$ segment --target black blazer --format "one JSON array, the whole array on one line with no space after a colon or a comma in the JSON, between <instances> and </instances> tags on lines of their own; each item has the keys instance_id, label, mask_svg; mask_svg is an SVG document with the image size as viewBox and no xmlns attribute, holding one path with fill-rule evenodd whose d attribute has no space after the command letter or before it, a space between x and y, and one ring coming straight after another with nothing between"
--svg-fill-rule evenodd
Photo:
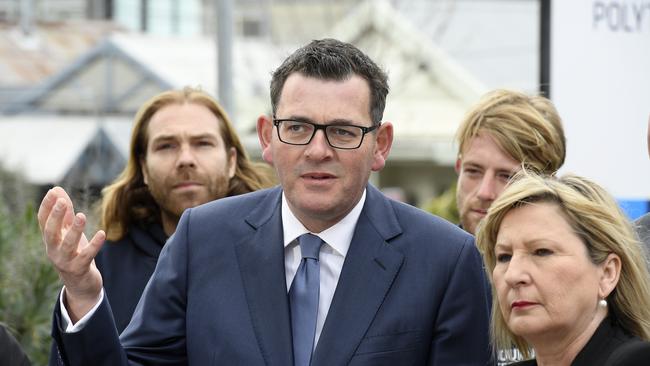
<instances>
[{"instance_id":1,"label":"black blazer","mask_svg":"<svg viewBox=\"0 0 650 366\"><path fill-rule=\"evenodd\" d=\"M650 365L650 343L642 340L625 332L612 318L606 318L601 323L592 337L570 365L575 366L635 366ZM512 364L510 365L526 366L537 365L536 360L533 359Z\"/></svg>"}]
</instances>

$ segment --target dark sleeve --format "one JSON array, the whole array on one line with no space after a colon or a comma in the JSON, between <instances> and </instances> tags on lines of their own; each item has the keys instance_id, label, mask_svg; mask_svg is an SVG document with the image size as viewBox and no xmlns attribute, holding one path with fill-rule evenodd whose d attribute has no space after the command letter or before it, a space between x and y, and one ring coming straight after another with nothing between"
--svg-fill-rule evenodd
<instances>
[{"instance_id":1,"label":"dark sleeve","mask_svg":"<svg viewBox=\"0 0 650 366\"><path fill-rule=\"evenodd\" d=\"M650 343L636 339L624 344L611 354L604 366L629 366L646 365L650 364Z\"/></svg>"},{"instance_id":2,"label":"dark sleeve","mask_svg":"<svg viewBox=\"0 0 650 366\"><path fill-rule=\"evenodd\" d=\"M65 333L62 327L62 316L60 310L60 303L58 299L54 310L52 333L54 348L51 353L50 365L84 366L91 365L95 366L112 365L128 365L125 354L121 346L107 297L104 297L103 301L88 322L81 331L74 333Z\"/></svg>"},{"instance_id":3,"label":"dark sleeve","mask_svg":"<svg viewBox=\"0 0 650 366\"><path fill-rule=\"evenodd\" d=\"M441 305L437 316L429 365L489 365L494 363L493 353L489 344L489 333L490 295L480 255L472 239L467 239L460 250Z\"/></svg>"},{"instance_id":4,"label":"dark sleeve","mask_svg":"<svg viewBox=\"0 0 650 366\"><path fill-rule=\"evenodd\" d=\"M18 342L8 331L4 326L0 326L0 366L29 366L31 363Z\"/></svg>"}]
</instances>

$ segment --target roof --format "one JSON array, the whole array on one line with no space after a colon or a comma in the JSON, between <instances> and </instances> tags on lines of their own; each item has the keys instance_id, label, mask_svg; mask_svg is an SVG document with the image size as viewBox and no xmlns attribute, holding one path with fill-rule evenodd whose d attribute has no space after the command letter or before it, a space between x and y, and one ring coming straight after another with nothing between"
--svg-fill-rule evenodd
<instances>
[{"instance_id":1,"label":"roof","mask_svg":"<svg viewBox=\"0 0 650 366\"><path fill-rule=\"evenodd\" d=\"M86 114L101 112L131 116L143 102L158 93L172 88L179 89L187 85L201 88L212 95L217 95L216 45L213 39L205 37L193 38L149 35L132 33L117 33L106 39L71 63L59 73L49 78L42 85L5 108L4 113L14 114L23 112ZM279 47L257 40L239 40L234 47L233 60L235 106L234 123L240 131L253 131L258 115L270 109L270 101L268 94L271 72L280 64L286 53Z\"/></svg>"},{"instance_id":2,"label":"roof","mask_svg":"<svg viewBox=\"0 0 650 366\"><path fill-rule=\"evenodd\" d=\"M0 121L0 160L6 168L14 171L21 172L30 183L47 185L60 183L81 155L86 148L99 133L105 134L115 146L126 157L132 125L131 120L119 118L107 118L99 120L95 117L69 116L63 119L59 116L23 116L3 117Z\"/></svg>"},{"instance_id":3,"label":"roof","mask_svg":"<svg viewBox=\"0 0 650 366\"><path fill-rule=\"evenodd\" d=\"M46 79L59 72L73 60L96 45L102 39L118 29L114 24L101 21L82 21L77 22L38 22L32 35L26 36L20 31L18 26L0 22L0 55L4 55L0 59L0 110L3 104L9 104L18 91L19 92L36 87Z\"/></svg>"}]
</instances>

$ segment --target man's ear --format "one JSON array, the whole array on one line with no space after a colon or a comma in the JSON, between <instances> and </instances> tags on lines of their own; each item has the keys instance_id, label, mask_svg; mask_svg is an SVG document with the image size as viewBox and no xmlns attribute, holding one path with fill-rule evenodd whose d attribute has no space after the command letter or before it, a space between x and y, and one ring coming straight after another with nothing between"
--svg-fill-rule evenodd
<instances>
[{"instance_id":1,"label":"man's ear","mask_svg":"<svg viewBox=\"0 0 650 366\"><path fill-rule=\"evenodd\" d=\"M457 158L455 164L455 170L457 174L460 174L462 161L461 160L460 156L458 157Z\"/></svg>"},{"instance_id":2,"label":"man's ear","mask_svg":"<svg viewBox=\"0 0 650 366\"><path fill-rule=\"evenodd\" d=\"M600 265L602 271L599 286L599 298L604 299L613 291L617 284L619 279L621 268L621 260L619 256L614 253L610 253L603 263Z\"/></svg>"},{"instance_id":3,"label":"man's ear","mask_svg":"<svg viewBox=\"0 0 650 366\"><path fill-rule=\"evenodd\" d=\"M229 179L231 179L235 176L237 165L237 150L233 147L231 147L228 156L228 175Z\"/></svg>"},{"instance_id":4,"label":"man's ear","mask_svg":"<svg viewBox=\"0 0 650 366\"><path fill-rule=\"evenodd\" d=\"M265 161L273 166L273 156L271 147L271 143L273 135L273 125L272 121L269 117L265 115L261 115L257 121L257 131L260 144L262 151L262 156Z\"/></svg>"},{"instance_id":5,"label":"man's ear","mask_svg":"<svg viewBox=\"0 0 650 366\"><path fill-rule=\"evenodd\" d=\"M387 159L391 149L393 140L393 127L392 123L388 122L384 122L378 129L376 133L376 143L374 149L374 159L371 167L372 171L378 171L384 168Z\"/></svg>"},{"instance_id":6,"label":"man's ear","mask_svg":"<svg viewBox=\"0 0 650 366\"><path fill-rule=\"evenodd\" d=\"M144 157L141 157L139 160L140 169L142 173L145 186L146 185L148 185L148 173L146 167L146 161Z\"/></svg>"}]
</instances>

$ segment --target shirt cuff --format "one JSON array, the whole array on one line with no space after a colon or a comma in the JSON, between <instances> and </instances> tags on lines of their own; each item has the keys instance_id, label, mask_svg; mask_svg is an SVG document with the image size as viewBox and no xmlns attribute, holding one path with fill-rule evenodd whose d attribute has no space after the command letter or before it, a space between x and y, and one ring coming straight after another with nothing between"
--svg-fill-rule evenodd
<instances>
[{"instance_id":1,"label":"shirt cuff","mask_svg":"<svg viewBox=\"0 0 650 366\"><path fill-rule=\"evenodd\" d=\"M64 305L64 297L65 285L60 293L60 307L62 326L65 330L65 333L75 333L81 331L92 316L96 311L102 302L104 297L104 291L102 287L100 294L100 297L98 301L90 311L80 319L77 323L73 324L67 311Z\"/></svg>"}]
</instances>

